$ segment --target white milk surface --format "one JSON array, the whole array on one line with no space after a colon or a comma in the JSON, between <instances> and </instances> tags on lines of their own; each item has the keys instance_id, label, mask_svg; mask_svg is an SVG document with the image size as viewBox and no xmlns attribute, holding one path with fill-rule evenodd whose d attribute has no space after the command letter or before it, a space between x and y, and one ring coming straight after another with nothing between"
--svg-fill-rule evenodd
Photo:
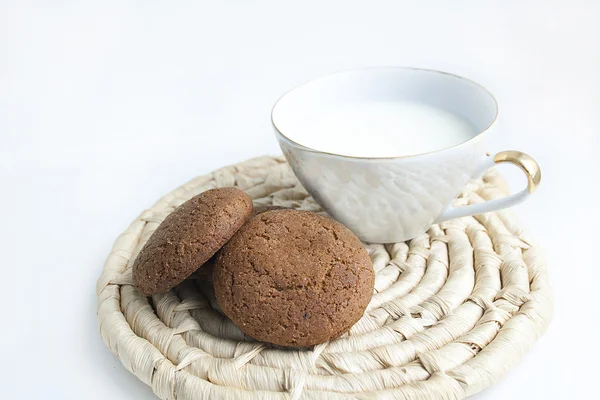
<instances>
[{"instance_id":1,"label":"white milk surface","mask_svg":"<svg viewBox=\"0 0 600 400\"><path fill-rule=\"evenodd\" d=\"M370 102L339 103L323 109L321 113L309 115L296 125L293 132L288 132L291 139L305 146L321 151L351 156L368 157L390 157L420 154L439 150L465 142L477 134L475 128L465 119L460 116L439 108L424 104L407 101L368 101Z\"/></svg>"}]
</instances>

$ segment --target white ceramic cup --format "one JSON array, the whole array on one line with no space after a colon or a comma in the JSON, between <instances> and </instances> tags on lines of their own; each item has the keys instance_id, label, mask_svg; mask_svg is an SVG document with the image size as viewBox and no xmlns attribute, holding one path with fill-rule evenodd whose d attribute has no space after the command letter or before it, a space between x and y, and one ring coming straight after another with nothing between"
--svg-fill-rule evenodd
<instances>
[{"instance_id":1,"label":"white ceramic cup","mask_svg":"<svg viewBox=\"0 0 600 400\"><path fill-rule=\"evenodd\" d=\"M301 183L320 205L334 218L346 225L364 241L374 243L385 243L405 241L425 232L431 225L445 220L493 211L512 206L526 199L539 185L541 174L537 162L522 152L504 151L491 156L484 148L487 137L495 132L498 109L496 100L485 88L465 78L438 71L399 67L383 67L348 71L325 76L304 84L283 95L274 105L271 117L281 149ZM476 130L468 140L440 150L416 155L399 155L395 157L362 157L342 155L310 148L302 143L302 132L295 131L292 140L285 130L291 130L300 118L310 118L315 115L346 101L380 101L408 101L426 104L452 112L469 121ZM453 208L452 202L469 180L478 177L495 164L501 162L509 162L521 167L528 179L528 186L522 191L504 198Z\"/></svg>"}]
</instances>

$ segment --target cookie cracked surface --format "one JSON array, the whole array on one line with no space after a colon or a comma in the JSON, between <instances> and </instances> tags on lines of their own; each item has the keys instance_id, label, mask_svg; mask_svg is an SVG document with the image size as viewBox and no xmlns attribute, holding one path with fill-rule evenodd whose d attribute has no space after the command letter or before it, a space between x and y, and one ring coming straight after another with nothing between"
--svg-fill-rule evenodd
<instances>
[{"instance_id":1,"label":"cookie cracked surface","mask_svg":"<svg viewBox=\"0 0 600 400\"><path fill-rule=\"evenodd\" d=\"M360 319L372 296L374 281L374 273L370 257L361 242L348 228L333 220L310 212L293 210L274 210L260 213L249 220L231 239L217 256L213 277L216 299L223 312L245 333L253 338L283 346L305 347L325 342L341 335Z\"/></svg>"},{"instance_id":2,"label":"cookie cracked surface","mask_svg":"<svg viewBox=\"0 0 600 400\"><path fill-rule=\"evenodd\" d=\"M165 292L184 280L214 255L235 233L252 213L252 200L248 195L239 189L229 187L209 190L186 201L167 216L150 237L133 264L133 280L135 285L142 294L149 295Z\"/></svg>"}]
</instances>

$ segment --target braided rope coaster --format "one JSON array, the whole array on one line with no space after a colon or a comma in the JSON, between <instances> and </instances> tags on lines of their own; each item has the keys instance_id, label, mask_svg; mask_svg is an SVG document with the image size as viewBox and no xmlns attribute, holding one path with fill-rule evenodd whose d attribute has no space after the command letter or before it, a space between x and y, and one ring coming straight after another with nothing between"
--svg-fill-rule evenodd
<instances>
[{"instance_id":1,"label":"braided rope coaster","mask_svg":"<svg viewBox=\"0 0 600 400\"><path fill-rule=\"evenodd\" d=\"M283 158L262 157L224 168L193 180L160 199L152 208L143 212L116 241L97 285L99 322L102 338L127 369L152 388L155 394L164 399L261 399L338 398L457 399L473 394L494 383L516 363L547 327L552 311L546 264L541 252L509 212L504 211L450 221L431 227L429 232L406 243L367 245L376 272L375 293L363 318L343 337L307 350L280 349L249 339L218 310L209 281L209 268L204 268L167 294L153 296L151 300L139 294L132 284L131 266L141 248L165 216L189 198L213 187L235 186L246 191L257 204L272 204L321 212L319 207L299 184ZM477 202L506 195L507 187L498 173L492 170L480 180L469 185L456 204Z\"/></svg>"}]
</instances>

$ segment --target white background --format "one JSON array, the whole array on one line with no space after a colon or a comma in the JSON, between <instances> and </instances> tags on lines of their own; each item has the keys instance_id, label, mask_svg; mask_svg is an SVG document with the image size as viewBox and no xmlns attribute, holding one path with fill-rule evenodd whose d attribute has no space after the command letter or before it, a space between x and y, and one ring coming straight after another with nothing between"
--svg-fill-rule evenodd
<instances>
[{"instance_id":1,"label":"white background","mask_svg":"<svg viewBox=\"0 0 600 400\"><path fill-rule=\"evenodd\" d=\"M600 1L421 1L417 2L289 1L51 1L14 1L0 1L0 173L1 351L0 376L2 399L152 399L151 390L123 368L100 339L95 316L95 283L114 239L142 209L150 206L158 197L194 176L256 155L279 153L269 122L270 106L282 92L303 81L336 70L365 66L406 65L442 69L469 77L487 86L498 98L501 109L502 132L493 150L519 148L538 159L544 174L541 190L516 210L547 250L551 279L555 293L555 318L547 333L502 382L478 395L478 399L531 398L586 398L597 392L599 278L598 237L600 150ZM515 190L525 182L519 174L510 174Z\"/></svg>"}]
</instances>

